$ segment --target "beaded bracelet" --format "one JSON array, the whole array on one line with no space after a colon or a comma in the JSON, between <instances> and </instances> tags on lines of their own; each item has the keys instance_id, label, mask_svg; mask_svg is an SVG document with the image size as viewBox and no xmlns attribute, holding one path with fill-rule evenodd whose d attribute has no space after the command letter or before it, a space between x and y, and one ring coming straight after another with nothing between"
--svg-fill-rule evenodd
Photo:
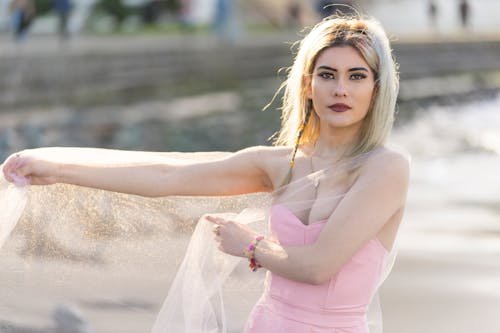
<instances>
[{"instance_id":1,"label":"beaded bracelet","mask_svg":"<svg viewBox=\"0 0 500 333\"><path fill-rule=\"evenodd\" d=\"M244 252L245 257L247 257L249 261L249 267L252 271L256 271L257 269L263 267L256 261L255 256L255 250L259 242L264 239L264 236L260 235L256 236L254 240L249 244L248 249L245 249Z\"/></svg>"}]
</instances>

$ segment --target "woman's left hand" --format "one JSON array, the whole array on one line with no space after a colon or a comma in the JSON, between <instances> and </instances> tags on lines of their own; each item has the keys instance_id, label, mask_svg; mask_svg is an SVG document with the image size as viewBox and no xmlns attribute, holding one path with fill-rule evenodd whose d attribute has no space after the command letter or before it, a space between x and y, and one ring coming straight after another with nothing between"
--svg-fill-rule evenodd
<instances>
[{"instance_id":1,"label":"woman's left hand","mask_svg":"<svg viewBox=\"0 0 500 333\"><path fill-rule=\"evenodd\" d=\"M206 218L209 222L213 223L214 229L215 239L219 244L219 250L234 256L245 257L244 251L254 239L257 234L246 225L229 220L220 217L207 215Z\"/></svg>"}]
</instances>

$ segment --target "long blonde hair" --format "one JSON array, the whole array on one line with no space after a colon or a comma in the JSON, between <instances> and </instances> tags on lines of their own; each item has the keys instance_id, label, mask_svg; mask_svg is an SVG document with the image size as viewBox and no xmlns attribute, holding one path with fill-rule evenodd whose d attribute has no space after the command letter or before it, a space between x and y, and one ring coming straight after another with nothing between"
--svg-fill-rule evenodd
<instances>
[{"instance_id":1,"label":"long blonde hair","mask_svg":"<svg viewBox=\"0 0 500 333\"><path fill-rule=\"evenodd\" d=\"M335 16L326 18L316 25L298 44L299 48L292 67L288 69L288 75L286 80L281 86L277 93L284 90L282 109L282 125L274 145L293 145L294 149L291 159L292 167L298 146L305 144L314 144L319 136L319 120L312 108L312 104L307 95L307 81L305 77L312 74L317 59L324 50L337 46L351 46L361 54L375 75L375 87L370 108L363 122L358 140L350 150L345 153L345 157L350 157L370 151L382 145L390 133L394 120L396 102L399 86L399 80L396 63L393 58L389 41L385 32L379 23L373 19L356 18Z\"/></svg>"}]
</instances>

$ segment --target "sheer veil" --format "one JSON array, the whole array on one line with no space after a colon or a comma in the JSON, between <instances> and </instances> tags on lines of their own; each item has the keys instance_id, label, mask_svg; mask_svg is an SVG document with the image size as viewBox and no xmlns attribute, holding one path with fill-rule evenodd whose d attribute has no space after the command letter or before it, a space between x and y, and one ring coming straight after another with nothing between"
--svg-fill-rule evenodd
<instances>
[{"instance_id":1,"label":"sheer veil","mask_svg":"<svg viewBox=\"0 0 500 333\"><path fill-rule=\"evenodd\" d=\"M268 230L268 222L273 206L281 205L292 213L300 224L312 210L330 212L338 205L352 184L345 184L345 178L354 181L358 169L370 154L339 163L296 179L272 193L262 193L232 197L198 198L179 197L151 199L66 185L57 185L42 187L18 187L2 179L0 183L0 249L19 220L18 226L11 237L22 235L31 224L40 232L53 235L59 245L71 246L73 255L82 257L86 249L87 258L100 259L94 254L109 251L113 244L127 240L127 253L137 250L138 244L129 240L139 235L144 238L160 234L165 238L167 253L150 249L146 260L161 262L159 258L163 255L182 259L174 277L165 278L169 291L153 325L152 333L178 332L224 333L241 331L242 326L251 308L263 290L264 270L253 272L249 270L245 259L226 255L216 249L211 224L204 221L204 213L219 214L225 217L245 224L270 238L276 237ZM370 333L382 333L382 315L376 291L370 306L369 317ZM396 256L395 245L380 269L379 286L388 274ZM217 157L221 155L177 154L168 156L195 160ZM114 240L104 251L96 240L98 236ZM188 246L178 244L181 237L189 238ZM114 260L128 260L126 253L116 256ZM332 188L324 192L318 197L320 188Z\"/></svg>"},{"instance_id":2,"label":"sheer veil","mask_svg":"<svg viewBox=\"0 0 500 333\"><path fill-rule=\"evenodd\" d=\"M1 214L0 223L0 249L14 228L22 213L25 207L27 199L26 188L24 187L18 187L7 182L2 176L0 179L0 210Z\"/></svg>"}]
</instances>

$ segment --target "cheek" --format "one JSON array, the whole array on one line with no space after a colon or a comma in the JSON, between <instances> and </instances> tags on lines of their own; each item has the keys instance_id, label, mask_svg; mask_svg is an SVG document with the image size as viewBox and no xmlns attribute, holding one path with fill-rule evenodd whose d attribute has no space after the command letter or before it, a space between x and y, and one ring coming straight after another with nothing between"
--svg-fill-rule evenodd
<instances>
[{"instance_id":1,"label":"cheek","mask_svg":"<svg viewBox=\"0 0 500 333\"><path fill-rule=\"evenodd\" d=\"M369 105L371 105L373 97L374 97L375 91L373 86L367 86L369 87L365 87L362 91L359 92L361 93L359 96L362 101L363 99L364 104Z\"/></svg>"},{"instance_id":2,"label":"cheek","mask_svg":"<svg viewBox=\"0 0 500 333\"><path fill-rule=\"evenodd\" d=\"M313 82L311 85L311 95L316 97L320 97L324 95L329 93L331 90L331 86L328 86L330 85L324 83L318 82L313 81Z\"/></svg>"}]
</instances>

